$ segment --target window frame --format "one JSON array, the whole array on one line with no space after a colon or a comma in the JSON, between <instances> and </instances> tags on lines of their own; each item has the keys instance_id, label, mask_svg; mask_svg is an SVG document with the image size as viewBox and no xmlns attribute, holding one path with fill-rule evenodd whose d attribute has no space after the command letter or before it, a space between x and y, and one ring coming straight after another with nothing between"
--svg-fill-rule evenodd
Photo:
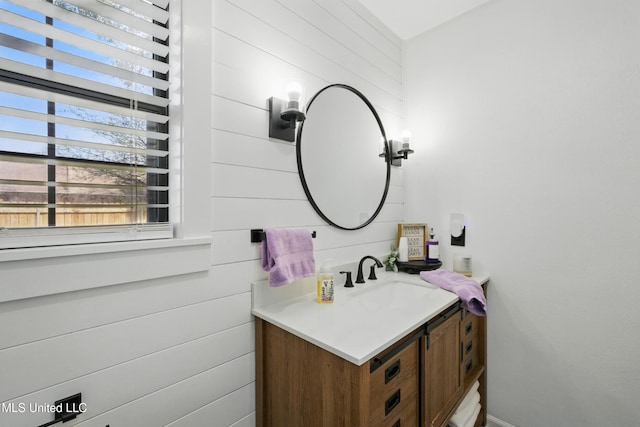
<instances>
[{"instance_id":1,"label":"window frame","mask_svg":"<svg viewBox=\"0 0 640 427\"><path fill-rule=\"evenodd\" d=\"M66 245L0 250L0 302L120 284L163 277L208 271L211 265L211 167L212 7L210 2L171 0L170 16L171 48L170 73L174 73L170 88L170 211L169 215L174 228L172 238L154 240ZM94 268L104 268L98 274Z\"/></svg>"},{"instance_id":2,"label":"window frame","mask_svg":"<svg viewBox=\"0 0 640 427\"><path fill-rule=\"evenodd\" d=\"M154 222L123 224L98 224L86 226L55 226L55 206L55 200L51 200L51 186L48 203L49 219L49 227L0 227L0 261L2 261L1 252L14 249L115 242L173 238L175 222L169 214L168 222ZM82 87L71 86L55 81L36 76L27 75L8 70L0 70L0 77L9 82L18 81L24 86L61 94L72 94L81 98L103 101L107 104L125 106L128 101L114 95ZM169 11L169 26L176 20L181 23L181 0L171 0ZM172 126L171 120L178 120L181 115L173 110L181 109L181 103L173 103L169 98L168 112L169 121L168 128ZM172 62L180 63L181 50L169 49L169 75L173 76L176 67L172 67ZM180 160L181 156L172 156L171 149L180 149L180 145L172 143L171 132L169 136L168 158L170 162ZM180 198L181 189L171 190L170 182L167 183L169 198L167 212L171 212L171 200L175 197ZM168 99L173 93L179 93L180 84L172 77L169 81ZM174 26L169 29L169 44L173 37L181 37L181 28ZM145 110L153 111L162 108L149 105ZM53 19L47 16L45 21L50 25ZM172 180L169 174L169 181L180 182L180 180ZM49 153L43 158L49 158L53 153ZM70 159L71 164L75 161Z\"/></svg>"}]
</instances>

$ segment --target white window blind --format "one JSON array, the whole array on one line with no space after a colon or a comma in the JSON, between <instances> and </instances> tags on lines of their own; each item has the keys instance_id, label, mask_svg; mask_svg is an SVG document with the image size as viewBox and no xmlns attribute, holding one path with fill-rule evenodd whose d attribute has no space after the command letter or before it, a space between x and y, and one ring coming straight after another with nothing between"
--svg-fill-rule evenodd
<instances>
[{"instance_id":1,"label":"white window blind","mask_svg":"<svg viewBox=\"0 0 640 427\"><path fill-rule=\"evenodd\" d=\"M0 0L0 248L172 237L169 219L169 163L168 119L169 57L168 0Z\"/></svg>"}]
</instances>

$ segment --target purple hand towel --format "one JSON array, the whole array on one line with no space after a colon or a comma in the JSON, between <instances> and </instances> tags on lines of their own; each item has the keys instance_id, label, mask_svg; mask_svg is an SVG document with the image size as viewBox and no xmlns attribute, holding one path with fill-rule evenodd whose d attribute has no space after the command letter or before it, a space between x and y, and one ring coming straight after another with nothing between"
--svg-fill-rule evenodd
<instances>
[{"instance_id":1,"label":"purple hand towel","mask_svg":"<svg viewBox=\"0 0 640 427\"><path fill-rule=\"evenodd\" d=\"M313 252L313 245L311 233L304 229L265 229L266 238L262 243L262 266L263 270L269 272L269 282L270 286L280 286L288 284L298 279L315 275L315 262Z\"/></svg>"},{"instance_id":2,"label":"purple hand towel","mask_svg":"<svg viewBox=\"0 0 640 427\"><path fill-rule=\"evenodd\" d=\"M461 274L446 270L434 270L430 271L424 271L420 272L420 277L424 280L429 282L441 288L456 293L461 300L465 308L474 314L482 316L486 315L486 300L481 286L473 280Z\"/></svg>"}]
</instances>

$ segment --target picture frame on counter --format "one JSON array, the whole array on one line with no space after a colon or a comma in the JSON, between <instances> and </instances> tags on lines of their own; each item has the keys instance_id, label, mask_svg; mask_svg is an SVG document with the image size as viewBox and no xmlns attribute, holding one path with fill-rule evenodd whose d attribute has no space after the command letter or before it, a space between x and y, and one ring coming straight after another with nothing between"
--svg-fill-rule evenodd
<instances>
[{"instance_id":1,"label":"picture frame on counter","mask_svg":"<svg viewBox=\"0 0 640 427\"><path fill-rule=\"evenodd\" d=\"M424 260L426 255L425 252L425 244L427 240L427 224L421 223L402 223L398 225L398 232L397 243L399 246L400 238L403 237L407 237L408 245L408 258L410 261L415 260Z\"/></svg>"}]
</instances>

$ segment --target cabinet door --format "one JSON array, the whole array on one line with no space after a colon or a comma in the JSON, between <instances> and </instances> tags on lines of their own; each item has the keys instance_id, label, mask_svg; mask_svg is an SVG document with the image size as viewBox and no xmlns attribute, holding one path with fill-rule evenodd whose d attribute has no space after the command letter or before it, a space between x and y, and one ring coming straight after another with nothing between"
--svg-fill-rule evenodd
<instances>
[{"instance_id":1,"label":"cabinet door","mask_svg":"<svg viewBox=\"0 0 640 427\"><path fill-rule=\"evenodd\" d=\"M426 334L423 338L424 354L423 369L424 423L425 427L439 427L445 424L458 400L462 395L463 387L460 365L461 361L460 350L460 312L456 311Z\"/></svg>"}]
</instances>

